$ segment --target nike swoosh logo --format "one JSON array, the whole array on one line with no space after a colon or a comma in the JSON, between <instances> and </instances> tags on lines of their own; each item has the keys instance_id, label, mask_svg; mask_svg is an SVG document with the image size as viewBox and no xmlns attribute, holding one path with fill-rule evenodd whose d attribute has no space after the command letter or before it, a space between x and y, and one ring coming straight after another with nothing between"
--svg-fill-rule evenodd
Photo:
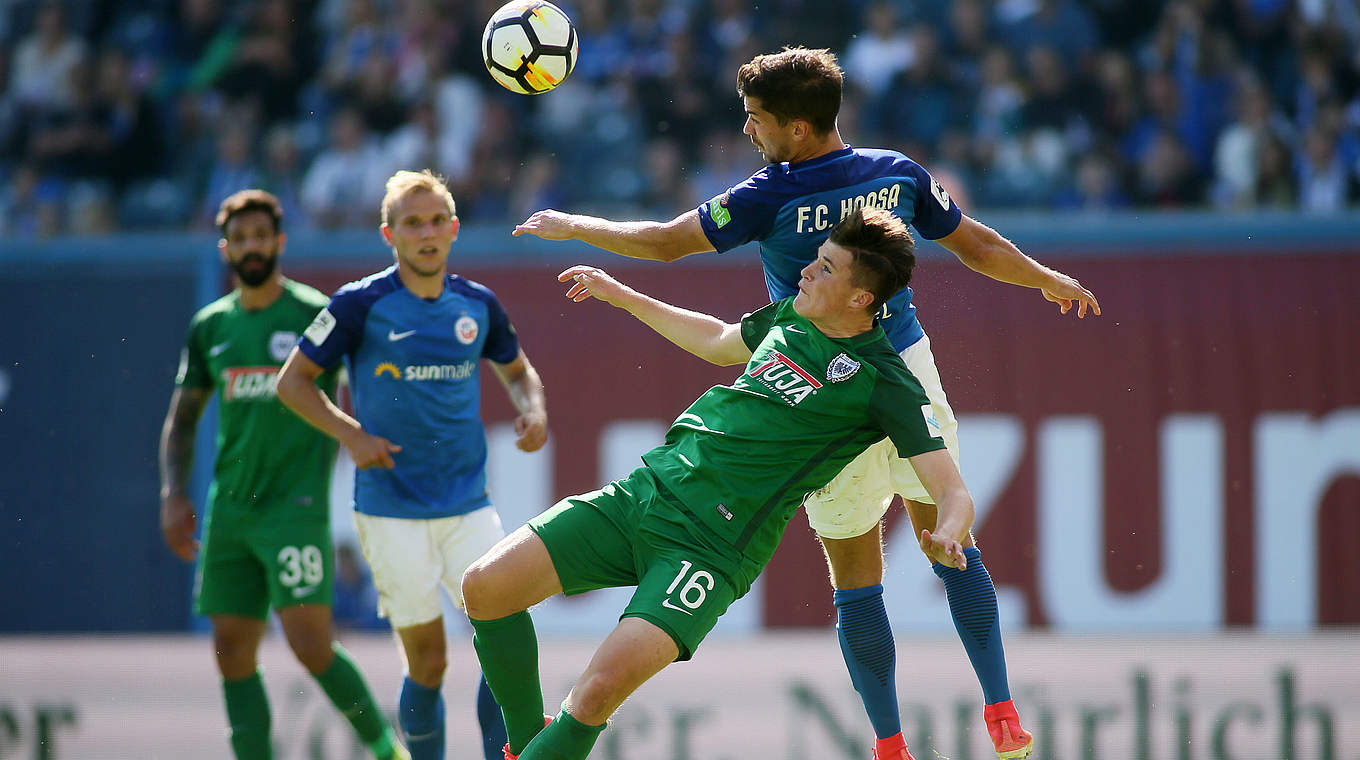
<instances>
[{"instance_id":1,"label":"nike swoosh logo","mask_svg":"<svg viewBox=\"0 0 1360 760\"><path fill-rule=\"evenodd\" d=\"M312 586L298 587L292 589L292 593L295 598L301 598L309 595L317 591L318 587L319 586L313 585Z\"/></svg>"},{"instance_id":2,"label":"nike swoosh logo","mask_svg":"<svg viewBox=\"0 0 1360 760\"><path fill-rule=\"evenodd\" d=\"M798 328L791 326L786 326L785 329L786 331L801 334L806 334L806 332Z\"/></svg>"},{"instance_id":3,"label":"nike swoosh logo","mask_svg":"<svg viewBox=\"0 0 1360 760\"><path fill-rule=\"evenodd\" d=\"M413 335L418 331L415 330L411 330L400 333L398 333L393 330L389 330L388 339L389 341L394 342L404 339Z\"/></svg>"},{"instance_id":4,"label":"nike swoosh logo","mask_svg":"<svg viewBox=\"0 0 1360 760\"><path fill-rule=\"evenodd\" d=\"M229 341L211 347L206 354L210 357L216 357L222 353L230 346L231 342Z\"/></svg>"},{"instance_id":5,"label":"nike swoosh logo","mask_svg":"<svg viewBox=\"0 0 1360 760\"><path fill-rule=\"evenodd\" d=\"M662 606L668 608L681 612L686 615L693 616L692 612L681 608L671 603L669 599L663 599Z\"/></svg>"}]
</instances>

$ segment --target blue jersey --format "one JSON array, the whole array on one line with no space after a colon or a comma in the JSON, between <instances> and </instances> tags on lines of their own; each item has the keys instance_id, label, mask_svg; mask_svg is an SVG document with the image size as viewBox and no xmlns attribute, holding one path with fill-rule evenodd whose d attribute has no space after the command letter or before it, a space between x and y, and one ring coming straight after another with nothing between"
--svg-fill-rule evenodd
<instances>
[{"instance_id":1,"label":"blue jersey","mask_svg":"<svg viewBox=\"0 0 1360 760\"><path fill-rule=\"evenodd\" d=\"M717 251L724 252L753 240L760 241L760 255L771 302L796 295L801 270L816 257L817 248L827 239L831 227L855 207L868 205L886 209L914 227L923 238L934 240L952 233L961 221L961 211L929 173L917 163L895 151L846 147L804 162L773 164L697 208L705 235ZM895 349L901 351L923 337L909 287L890 298L879 320Z\"/></svg>"},{"instance_id":2,"label":"blue jersey","mask_svg":"<svg viewBox=\"0 0 1360 760\"><path fill-rule=\"evenodd\" d=\"M393 455L395 469L370 468L356 472L355 507L362 514L419 519L463 514L490 504L485 488L486 439L480 413L480 358L504 364L513 361L520 351L516 335L501 304L488 288L456 275L449 275L443 293L436 299L421 299L403 286L395 266L340 288L297 343L300 351L326 369L343 359L348 368L356 417L365 430L403 447Z\"/></svg>"}]
</instances>

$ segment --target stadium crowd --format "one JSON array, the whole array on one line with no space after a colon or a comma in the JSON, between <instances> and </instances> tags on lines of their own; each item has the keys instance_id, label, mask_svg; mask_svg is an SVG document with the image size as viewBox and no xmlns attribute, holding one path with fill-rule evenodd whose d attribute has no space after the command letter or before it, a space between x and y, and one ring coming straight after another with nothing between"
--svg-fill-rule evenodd
<instances>
[{"instance_id":1,"label":"stadium crowd","mask_svg":"<svg viewBox=\"0 0 1360 760\"><path fill-rule=\"evenodd\" d=\"M737 65L787 43L830 48L840 56L849 84L840 130L853 144L898 148L929 167L966 207L1104 210L1126 208L1296 209L1321 214L1360 205L1360 0L820 0L562 0L580 35L580 59L570 80L547 96L506 93L485 72L478 47L483 27L499 0L0 0L0 235L30 236L209 226L219 200L243 186L264 186L284 200L291 230L374 224L384 179L399 167L432 168L448 177L463 217L480 222L510 222L548 205L604 214L670 216L745 178L761 160L741 131L743 113L734 88Z\"/></svg>"}]
</instances>

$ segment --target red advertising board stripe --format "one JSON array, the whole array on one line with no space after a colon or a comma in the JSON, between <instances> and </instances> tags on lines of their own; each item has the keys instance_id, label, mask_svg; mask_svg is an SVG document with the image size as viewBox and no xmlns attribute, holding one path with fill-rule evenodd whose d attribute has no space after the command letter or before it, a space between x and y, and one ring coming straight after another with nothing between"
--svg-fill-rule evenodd
<instances>
[{"instance_id":1,"label":"red advertising board stripe","mask_svg":"<svg viewBox=\"0 0 1360 760\"><path fill-rule=\"evenodd\" d=\"M1067 417L1091 418L1102 432L1104 580L1116 592L1144 590L1162 574L1169 558L1160 556L1162 532L1177 527L1161 523L1161 425L1171 415L1206 415L1223 429L1222 479L1225 507L1222 535L1203 538L1224 545L1223 621L1232 626L1256 622L1254 431L1263 413L1298 412L1319 416L1360 404L1360 255L1315 255L1064 259L1061 266L1098 294L1104 314L1082 320L1060 314L1036 292L996 283L949 261L923 260L915 272L916 302L951 403L960 415L999 414L1020 421L1025 449L977 538L995 581L1024 591L1030 623L1048 623L1036 567L1062 558L1039 556L1036 505L1038 432L1047 421ZM555 447L555 493L560 496L595 488L599 431L613 419L671 419L707 386L732 380L736 368L715 368L675 348L626 314L597 302L574 304L565 299L554 268L475 269L463 273L496 290L547 385L552 429L567 444ZM1329 488L1318 515L1320 556L1297 559L1318 567L1317 618L1322 623L1360 624L1360 553L1344 550L1342 536L1360 535L1360 487L1344 477ZM642 265L621 262L616 272L631 285L683 306L734 320L765 302L759 269L708 266L700 264ZM830 620L830 597L820 554L800 514L768 571L765 589L766 621L772 625L820 625ZM366 272L298 272L324 289ZM510 409L498 387L485 396L490 419L509 419ZM965 424L960 441L968 449L969 431Z\"/></svg>"}]
</instances>

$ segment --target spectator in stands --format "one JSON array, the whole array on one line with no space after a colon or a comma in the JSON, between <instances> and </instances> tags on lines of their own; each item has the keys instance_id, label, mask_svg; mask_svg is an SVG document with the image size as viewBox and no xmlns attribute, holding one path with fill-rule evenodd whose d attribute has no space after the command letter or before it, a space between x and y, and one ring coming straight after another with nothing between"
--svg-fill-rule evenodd
<instances>
[{"instance_id":1,"label":"spectator in stands","mask_svg":"<svg viewBox=\"0 0 1360 760\"><path fill-rule=\"evenodd\" d=\"M374 188L382 189L388 166L380 149L369 133L360 113L353 108L343 107L333 116L330 125L330 143L314 159L304 178L301 199L305 210L317 225L323 228L358 226L375 221L375 213L380 197L374 197Z\"/></svg>"},{"instance_id":2,"label":"spectator in stands","mask_svg":"<svg viewBox=\"0 0 1360 760\"><path fill-rule=\"evenodd\" d=\"M264 140L264 159L260 168L260 187L270 192L278 199L292 230L308 229L314 226L302 203L303 161L293 127L287 124L277 124L267 130Z\"/></svg>"},{"instance_id":3,"label":"spectator in stands","mask_svg":"<svg viewBox=\"0 0 1360 760\"><path fill-rule=\"evenodd\" d=\"M1163 129L1152 138L1147 148L1139 158L1137 165L1137 198L1143 205L1162 208L1184 208L1199 205L1203 200L1203 182L1189 150L1174 132L1169 129Z\"/></svg>"},{"instance_id":4,"label":"spectator in stands","mask_svg":"<svg viewBox=\"0 0 1360 760\"><path fill-rule=\"evenodd\" d=\"M756 12L746 0L576 0L571 6L583 54L571 79L547 98L520 98L504 92L481 71L480 32L499 0L138 0L132 1L0 0L0 101L0 174L35 166L49 208L63 208L77 181L93 227L103 226L110 202L128 225L176 227L198 218L200 191L218 156L218 126L232 120L268 135L277 123L294 138L287 170L344 193L332 180L339 167L366 163L331 142L327 133L338 111L358 108L369 132L385 135L388 154L431 156L480 218L497 218L515 203L509 188L543 181L545 164L526 158L550 150L575 202L620 214L640 212L649 143L681 133L696 134L743 119L737 100L712 96L732 89L731 72L753 56L791 42L843 51L849 82L841 114L846 137L948 162L986 206L1100 205L1103 192L1081 191L1083 172L1095 189L1109 170L1135 206L1210 202L1223 209L1306 202L1309 208L1353 205L1360 137L1360 3L1227 0L958 0L949 4L901 0L858 0L850 4L768 0ZM721 156L688 139L679 166L693 176L723 170ZM1268 139L1243 102L1262 97L1269 106ZM356 222L333 209L321 213L329 226ZM1331 179L1333 162L1344 167L1345 182ZM1319 127L1330 140L1300 138ZM1276 160L1282 150L1290 155L1283 175ZM1193 158L1188 170L1179 169L1181 151ZM1258 91L1238 96L1249 79Z\"/></svg>"},{"instance_id":5,"label":"spectator in stands","mask_svg":"<svg viewBox=\"0 0 1360 760\"><path fill-rule=\"evenodd\" d=\"M217 82L217 88L232 99L251 99L257 101L265 126L297 116L299 98L303 88L315 74L316 58L314 41L309 33L310 24L294 22L299 14L298 3L293 0L260 0L250 11L242 34Z\"/></svg>"},{"instance_id":6,"label":"spectator in stands","mask_svg":"<svg viewBox=\"0 0 1360 760\"><path fill-rule=\"evenodd\" d=\"M1297 166L1300 209L1308 213L1332 213L1342 210L1351 198L1354 184L1349 168L1342 163L1337 149L1336 135L1325 126L1317 125L1305 134L1301 151L1297 160Z\"/></svg>"},{"instance_id":7,"label":"spectator in stands","mask_svg":"<svg viewBox=\"0 0 1360 760\"><path fill-rule=\"evenodd\" d=\"M1259 144L1257 156L1255 161L1256 173L1254 180L1253 205L1258 208L1283 209L1296 209L1298 202L1297 183L1294 174L1292 154L1288 145L1280 137L1269 133Z\"/></svg>"},{"instance_id":8,"label":"spectator in stands","mask_svg":"<svg viewBox=\"0 0 1360 760\"><path fill-rule=\"evenodd\" d=\"M45 0L38 8L32 32L19 42L14 52L10 85L17 100L22 107L40 112L71 107L76 99L75 80L77 67L86 62L89 54L86 43L67 28L65 7L56 0Z\"/></svg>"},{"instance_id":9,"label":"spectator in stands","mask_svg":"<svg viewBox=\"0 0 1360 760\"><path fill-rule=\"evenodd\" d=\"M1253 76L1243 76L1235 101L1236 119L1221 132L1216 143L1214 164L1215 168L1212 196L1213 203L1220 208L1245 208L1255 205L1260 171L1259 163L1265 141L1288 134L1288 125L1281 116L1275 113L1267 89Z\"/></svg>"},{"instance_id":10,"label":"spectator in stands","mask_svg":"<svg viewBox=\"0 0 1360 760\"><path fill-rule=\"evenodd\" d=\"M98 93L110 144L108 176L117 190L122 191L132 182L157 177L164 169L165 146L161 121L152 101L134 81L129 58L121 48L109 47L100 57L98 67Z\"/></svg>"},{"instance_id":11,"label":"spectator in stands","mask_svg":"<svg viewBox=\"0 0 1360 760\"><path fill-rule=\"evenodd\" d=\"M217 152L216 159L204 182L197 222L200 227L209 228L214 226L221 200L240 191L260 186L261 173L253 153L255 131L250 124L233 120L222 124L217 141Z\"/></svg>"},{"instance_id":12,"label":"spectator in stands","mask_svg":"<svg viewBox=\"0 0 1360 760\"><path fill-rule=\"evenodd\" d=\"M901 22L898 4L890 0L877 0L865 8L863 31L848 44L844 58L844 67L847 84L860 90L872 100L881 97L891 85L894 77L912 65L914 58L914 47L911 35Z\"/></svg>"}]
</instances>

